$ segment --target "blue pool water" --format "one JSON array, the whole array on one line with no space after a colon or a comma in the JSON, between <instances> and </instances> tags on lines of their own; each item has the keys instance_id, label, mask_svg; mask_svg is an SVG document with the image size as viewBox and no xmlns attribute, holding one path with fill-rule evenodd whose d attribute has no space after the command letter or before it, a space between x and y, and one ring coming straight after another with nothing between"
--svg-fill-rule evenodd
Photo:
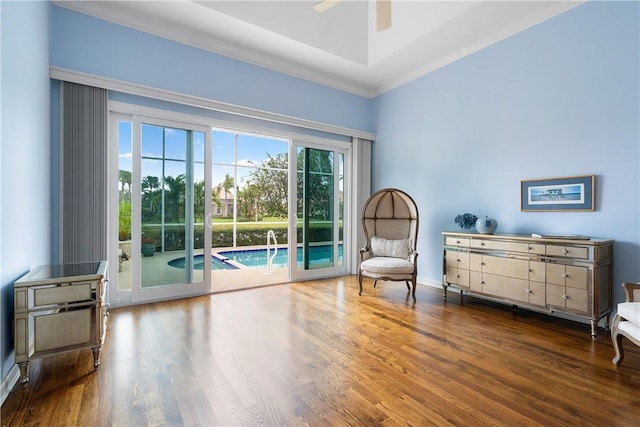
<instances>
[{"instance_id":1,"label":"blue pool water","mask_svg":"<svg viewBox=\"0 0 640 427\"><path fill-rule=\"evenodd\" d=\"M267 268L267 249L250 249L248 250L234 250L219 252L218 255L234 261L250 268ZM330 264L333 248L331 245L311 246L309 250L310 258L310 265ZM288 252L287 248L279 248L276 256L272 262L273 268L284 267L288 266ZM213 256L211 258L211 270L224 270L237 269L237 267ZM185 258L181 257L168 262L169 266L185 269ZM204 255L196 255L194 258L194 269L198 270L202 270L204 265ZM302 253L302 248L297 248L297 265L303 265ZM339 245L338 253L340 259L343 255L343 250L342 245ZM273 256L273 248L270 255Z\"/></svg>"},{"instance_id":2,"label":"blue pool water","mask_svg":"<svg viewBox=\"0 0 640 427\"><path fill-rule=\"evenodd\" d=\"M218 252L220 255L251 268L266 268L267 264L267 249L251 249L249 250L239 250ZM332 259L333 245L323 245L321 246L314 246L309 248L309 253L310 257L309 261L310 265L314 265L325 264L329 265ZM271 261L274 268L288 266L288 252L287 248L279 248L275 258ZM297 265L303 265L303 250L300 246L297 250ZM338 246L338 256L342 259L342 245ZM270 254L273 257L273 248Z\"/></svg>"},{"instance_id":3,"label":"blue pool water","mask_svg":"<svg viewBox=\"0 0 640 427\"><path fill-rule=\"evenodd\" d=\"M238 267L234 266L212 256L211 259L211 270L229 270L238 269ZM194 270L203 270L204 266L204 255L194 255ZM185 268L185 257L181 257L168 262L168 265L178 268L183 269Z\"/></svg>"}]
</instances>

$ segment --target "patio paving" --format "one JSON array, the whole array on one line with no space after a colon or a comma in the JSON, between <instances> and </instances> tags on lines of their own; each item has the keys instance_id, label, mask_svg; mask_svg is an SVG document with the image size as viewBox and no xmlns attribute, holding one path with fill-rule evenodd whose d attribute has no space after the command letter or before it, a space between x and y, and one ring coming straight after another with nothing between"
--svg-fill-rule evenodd
<instances>
[{"instance_id":1,"label":"patio paving","mask_svg":"<svg viewBox=\"0 0 640 427\"><path fill-rule=\"evenodd\" d=\"M212 291L217 292L244 289L281 283L289 282L288 268L274 268L272 273L268 273L266 268L246 267L233 270L212 270ZM144 272L145 283L162 284L179 284L185 282L185 270L170 266L168 262L177 258L184 257L184 251L169 251L164 253L156 252L152 257L143 257L141 267ZM122 264L122 268L118 275L118 290L131 290L131 260L125 260ZM215 253L230 250L264 249L263 246L237 248L214 248ZM195 270L193 280L198 281L203 279L203 270ZM194 255L202 255L203 249L194 251Z\"/></svg>"}]
</instances>

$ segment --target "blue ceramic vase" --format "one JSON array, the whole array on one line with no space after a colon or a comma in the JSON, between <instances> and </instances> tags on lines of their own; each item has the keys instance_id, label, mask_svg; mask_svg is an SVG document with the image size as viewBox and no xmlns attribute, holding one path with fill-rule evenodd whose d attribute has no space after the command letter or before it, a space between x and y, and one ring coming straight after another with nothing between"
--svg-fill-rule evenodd
<instances>
[{"instance_id":1,"label":"blue ceramic vase","mask_svg":"<svg viewBox=\"0 0 640 427\"><path fill-rule=\"evenodd\" d=\"M476 228L479 233L484 234L494 234L497 228L498 222L494 219L487 216L483 218L479 218L476 222Z\"/></svg>"}]
</instances>

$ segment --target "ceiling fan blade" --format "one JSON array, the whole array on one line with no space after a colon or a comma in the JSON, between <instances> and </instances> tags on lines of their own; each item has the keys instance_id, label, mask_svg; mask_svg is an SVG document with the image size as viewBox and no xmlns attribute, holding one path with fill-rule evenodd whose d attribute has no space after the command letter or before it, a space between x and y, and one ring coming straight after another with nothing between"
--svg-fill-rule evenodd
<instances>
[{"instance_id":1,"label":"ceiling fan blade","mask_svg":"<svg viewBox=\"0 0 640 427\"><path fill-rule=\"evenodd\" d=\"M313 6L314 10L318 12L323 12L331 8L344 1L345 0L325 0L320 2Z\"/></svg>"},{"instance_id":2,"label":"ceiling fan blade","mask_svg":"<svg viewBox=\"0 0 640 427\"><path fill-rule=\"evenodd\" d=\"M378 32L383 31L391 27L391 0L376 0L376 8L377 30Z\"/></svg>"}]
</instances>

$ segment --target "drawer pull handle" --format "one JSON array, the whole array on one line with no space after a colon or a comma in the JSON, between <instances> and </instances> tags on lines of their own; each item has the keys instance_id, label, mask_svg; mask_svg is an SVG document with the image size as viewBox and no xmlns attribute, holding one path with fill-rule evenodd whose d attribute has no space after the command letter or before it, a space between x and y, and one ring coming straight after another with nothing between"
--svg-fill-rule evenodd
<instances>
[{"instance_id":1,"label":"drawer pull handle","mask_svg":"<svg viewBox=\"0 0 640 427\"><path fill-rule=\"evenodd\" d=\"M564 273L562 275L563 278L568 278L569 277L568 274Z\"/></svg>"},{"instance_id":2,"label":"drawer pull handle","mask_svg":"<svg viewBox=\"0 0 640 427\"><path fill-rule=\"evenodd\" d=\"M563 248L562 253L566 255L567 254L570 252L566 249L564 249Z\"/></svg>"},{"instance_id":3,"label":"drawer pull handle","mask_svg":"<svg viewBox=\"0 0 640 427\"><path fill-rule=\"evenodd\" d=\"M534 292L530 289L527 289L527 294L531 294Z\"/></svg>"},{"instance_id":4,"label":"drawer pull handle","mask_svg":"<svg viewBox=\"0 0 640 427\"><path fill-rule=\"evenodd\" d=\"M569 296L568 295L564 295L561 297L565 300L568 300L569 298Z\"/></svg>"},{"instance_id":5,"label":"drawer pull handle","mask_svg":"<svg viewBox=\"0 0 640 427\"><path fill-rule=\"evenodd\" d=\"M532 250L534 248L530 246L529 245L527 249L530 250Z\"/></svg>"}]
</instances>

